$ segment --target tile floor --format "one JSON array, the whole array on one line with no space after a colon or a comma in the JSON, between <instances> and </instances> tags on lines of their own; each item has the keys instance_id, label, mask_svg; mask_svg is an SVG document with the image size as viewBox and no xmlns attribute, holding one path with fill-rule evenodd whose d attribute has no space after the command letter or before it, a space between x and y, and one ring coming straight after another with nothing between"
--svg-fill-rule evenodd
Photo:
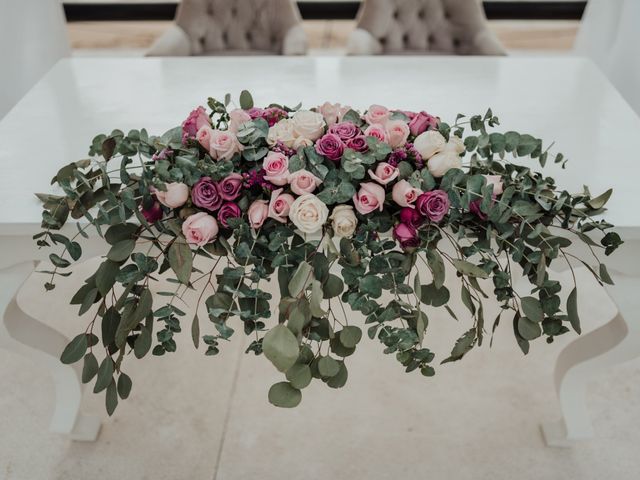
<instances>
[{"instance_id":1,"label":"tile floor","mask_svg":"<svg viewBox=\"0 0 640 480\"><path fill-rule=\"evenodd\" d=\"M571 340L569 336L551 345L536 343L527 357L522 356L514 342L509 321L498 328L493 347L474 350L461 362L443 366L433 379L404 374L393 358L382 355L380 345L365 339L356 355L348 358L349 380L345 389L333 390L319 384L305 390L302 404L295 410L279 410L267 404L266 391L280 377L264 358L243 354L243 343L239 337L225 348L222 355L212 358L194 350L187 331L181 335L178 351L171 357L151 357L127 363L134 385L131 397L120 405L111 419L103 411L103 397L85 393L85 410L106 418L97 443L75 443L47 431L53 388L48 375L22 357L0 350L0 384L5 387L0 399L0 480L83 480L89 478L224 480L265 479L392 479L419 476L442 479L637 479L640 465L636 450L640 437L640 361L629 363L597 376L588 387L588 400L598 437L569 449L545 448L538 423L556 419L559 410L552 385L553 363L561 347ZM26 311L72 336L85 324L59 295L43 294L40 277L32 276L18 298ZM466 324L432 313L428 341L439 356L447 353ZM580 297L584 330L595 328L613 315L614 308L602 291ZM581 276L581 292L594 282ZM457 296L453 295L452 308L463 311ZM88 271L96 262L90 260L82 269ZM86 277L81 270L69 279Z\"/></svg>"}]
</instances>

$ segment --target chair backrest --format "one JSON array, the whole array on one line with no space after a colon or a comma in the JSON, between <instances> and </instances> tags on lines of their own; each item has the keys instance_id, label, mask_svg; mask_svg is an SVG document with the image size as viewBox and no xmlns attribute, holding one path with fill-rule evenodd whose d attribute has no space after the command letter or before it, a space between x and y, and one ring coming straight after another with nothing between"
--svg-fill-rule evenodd
<instances>
[{"instance_id":1,"label":"chair backrest","mask_svg":"<svg viewBox=\"0 0 640 480\"><path fill-rule=\"evenodd\" d=\"M292 0L182 0L176 18L176 24L184 30L190 38L192 54L198 54L228 51L257 51L281 53L285 35L290 28L301 22L300 15Z\"/></svg>"},{"instance_id":2,"label":"chair backrest","mask_svg":"<svg viewBox=\"0 0 640 480\"><path fill-rule=\"evenodd\" d=\"M479 0L365 0L358 15L357 28L368 31L381 45L383 53L389 54L410 52L417 53L432 53L461 55L478 54L505 54L503 49L488 28L486 17Z\"/></svg>"}]
</instances>

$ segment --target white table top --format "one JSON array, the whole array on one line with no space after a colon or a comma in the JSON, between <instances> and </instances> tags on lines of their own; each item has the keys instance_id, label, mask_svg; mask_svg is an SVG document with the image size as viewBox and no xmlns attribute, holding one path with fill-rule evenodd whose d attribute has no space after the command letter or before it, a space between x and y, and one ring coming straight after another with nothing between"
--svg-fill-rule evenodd
<instances>
[{"instance_id":1,"label":"white table top","mask_svg":"<svg viewBox=\"0 0 640 480\"><path fill-rule=\"evenodd\" d=\"M195 105L205 105L209 95L221 99L228 91L235 99L243 88L251 91L257 106L274 102L295 106L300 101L309 108L327 100L363 109L375 102L393 108L426 110L452 123L458 112L473 115L491 107L502 123L500 129L530 133L551 142L570 159L565 172L549 165L544 171L556 177L559 185L575 193L587 184L596 195L613 186L614 192L605 218L617 226L640 230L640 210L637 199L640 166L638 146L640 120L606 79L589 61L568 57L536 58L392 57L304 57L210 58L139 58L103 59L77 58L60 61L0 122L0 234L21 234L36 231L40 221L40 205L33 192L51 192L50 179L63 164L86 157L90 142L97 133L108 133L113 129L147 128L150 134L160 134L181 122Z\"/></svg>"}]
</instances>

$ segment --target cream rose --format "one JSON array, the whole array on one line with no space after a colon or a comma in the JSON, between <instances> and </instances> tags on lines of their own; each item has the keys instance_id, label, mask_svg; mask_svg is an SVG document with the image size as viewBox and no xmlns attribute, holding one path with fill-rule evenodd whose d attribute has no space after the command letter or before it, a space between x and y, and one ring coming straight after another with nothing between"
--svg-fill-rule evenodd
<instances>
[{"instance_id":1,"label":"cream rose","mask_svg":"<svg viewBox=\"0 0 640 480\"><path fill-rule=\"evenodd\" d=\"M452 134L449 139L449 140L445 146L444 150L450 150L454 151L458 154L462 154L466 149L464 142L461 138L457 136Z\"/></svg>"},{"instance_id":2,"label":"cream rose","mask_svg":"<svg viewBox=\"0 0 640 480\"><path fill-rule=\"evenodd\" d=\"M314 141L318 139L324 133L325 123L323 115L319 113L306 110L300 110L293 115L292 120L294 133L298 137L302 137L309 140Z\"/></svg>"},{"instance_id":3,"label":"cream rose","mask_svg":"<svg viewBox=\"0 0 640 480\"><path fill-rule=\"evenodd\" d=\"M189 188L186 184L178 182L174 182L172 183L165 183L166 191L159 190L154 187L151 188L152 193L154 193L158 201L163 205L170 208L177 208L185 204L189 197Z\"/></svg>"},{"instance_id":4,"label":"cream rose","mask_svg":"<svg viewBox=\"0 0 640 480\"><path fill-rule=\"evenodd\" d=\"M281 142L288 147L292 148L296 139L293 122L291 119L283 119L279 121L268 130L267 143L271 146L275 145L277 142Z\"/></svg>"},{"instance_id":5,"label":"cream rose","mask_svg":"<svg viewBox=\"0 0 640 480\"><path fill-rule=\"evenodd\" d=\"M357 226L357 219L352 206L346 205L339 205L334 208L331 216L329 217L332 221L332 225L335 235L342 237L348 238L352 236Z\"/></svg>"},{"instance_id":6,"label":"cream rose","mask_svg":"<svg viewBox=\"0 0 640 480\"><path fill-rule=\"evenodd\" d=\"M439 178L445 175L447 171L453 168L461 168L462 164L461 158L454 149L446 149L445 151L438 153L429 159L427 163L427 167L432 176L436 178Z\"/></svg>"},{"instance_id":7,"label":"cream rose","mask_svg":"<svg viewBox=\"0 0 640 480\"><path fill-rule=\"evenodd\" d=\"M425 161L441 151L445 148L446 142L445 138L437 131L433 130L430 130L418 135L414 141L414 147L420 154Z\"/></svg>"},{"instance_id":8,"label":"cream rose","mask_svg":"<svg viewBox=\"0 0 640 480\"><path fill-rule=\"evenodd\" d=\"M314 195L309 193L298 197L291 205L289 213L289 217L296 227L302 232L311 234L320 230L327 220L329 213L327 206Z\"/></svg>"},{"instance_id":9,"label":"cream rose","mask_svg":"<svg viewBox=\"0 0 640 480\"><path fill-rule=\"evenodd\" d=\"M343 106L339 103L333 104L326 102L316 108L319 113L322 114L325 121L328 126L330 126L341 121L343 117L351 108L347 106Z\"/></svg>"}]
</instances>

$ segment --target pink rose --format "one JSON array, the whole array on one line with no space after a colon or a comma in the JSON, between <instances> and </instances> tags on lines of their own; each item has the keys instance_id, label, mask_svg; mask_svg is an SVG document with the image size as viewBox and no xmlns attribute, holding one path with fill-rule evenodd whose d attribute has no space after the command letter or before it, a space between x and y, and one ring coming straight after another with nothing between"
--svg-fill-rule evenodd
<instances>
[{"instance_id":1,"label":"pink rose","mask_svg":"<svg viewBox=\"0 0 640 480\"><path fill-rule=\"evenodd\" d=\"M195 137L199 129L206 125L210 126L211 122L209 116L208 116L204 107L200 106L198 108L192 111L182 124L182 130L183 134L182 137L183 143L186 139Z\"/></svg>"},{"instance_id":2,"label":"pink rose","mask_svg":"<svg viewBox=\"0 0 640 480\"><path fill-rule=\"evenodd\" d=\"M353 200L356 210L362 214L367 214L375 210L379 210L382 211L385 199L385 192L384 188L376 183L370 182L365 182L360 184L360 190L354 195Z\"/></svg>"},{"instance_id":3,"label":"pink rose","mask_svg":"<svg viewBox=\"0 0 640 480\"><path fill-rule=\"evenodd\" d=\"M343 117L351 108L347 106L342 106L338 103L334 104L328 103L330 102L326 102L316 108L316 109L323 117L328 127L336 123L341 121Z\"/></svg>"},{"instance_id":4,"label":"pink rose","mask_svg":"<svg viewBox=\"0 0 640 480\"><path fill-rule=\"evenodd\" d=\"M393 148L397 148L404 145L406 142L410 133L409 127L404 121L400 120L391 120L387 122L386 127L389 145Z\"/></svg>"},{"instance_id":5,"label":"pink rose","mask_svg":"<svg viewBox=\"0 0 640 480\"><path fill-rule=\"evenodd\" d=\"M410 248L414 248L419 246L420 242L417 229L410 224L400 223L395 225L393 229L393 236L400 244L403 249Z\"/></svg>"},{"instance_id":6,"label":"pink rose","mask_svg":"<svg viewBox=\"0 0 640 480\"><path fill-rule=\"evenodd\" d=\"M311 173L304 169L301 169L289 175L289 183L292 191L298 195L302 195L308 193L312 193L322 182L320 179Z\"/></svg>"},{"instance_id":7,"label":"pink rose","mask_svg":"<svg viewBox=\"0 0 640 480\"><path fill-rule=\"evenodd\" d=\"M342 123L337 123L329 127L328 132L337 135L344 143L350 139L354 138L360 134L360 129L356 125L351 122L340 122Z\"/></svg>"},{"instance_id":8,"label":"pink rose","mask_svg":"<svg viewBox=\"0 0 640 480\"><path fill-rule=\"evenodd\" d=\"M364 135L374 137L383 142L388 142L388 135L386 130L384 126L380 124L372 124L367 127L364 132Z\"/></svg>"},{"instance_id":9,"label":"pink rose","mask_svg":"<svg viewBox=\"0 0 640 480\"><path fill-rule=\"evenodd\" d=\"M204 125L196 132L196 138L197 140L203 148L209 151L211 143L212 133L213 135L213 129L208 125Z\"/></svg>"},{"instance_id":10,"label":"pink rose","mask_svg":"<svg viewBox=\"0 0 640 480\"><path fill-rule=\"evenodd\" d=\"M204 212L198 212L186 218L182 225L182 231L186 239L187 243L202 246L214 240L218 233L218 225L214 217L211 216Z\"/></svg>"},{"instance_id":11,"label":"pink rose","mask_svg":"<svg viewBox=\"0 0 640 480\"><path fill-rule=\"evenodd\" d=\"M242 109L235 109L229 112L230 119L229 126L229 130L234 133L237 133L241 125L247 122L253 120L249 113Z\"/></svg>"},{"instance_id":12,"label":"pink rose","mask_svg":"<svg viewBox=\"0 0 640 480\"><path fill-rule=\"evenodd\" d=\"M371 105L364 116L365 121L370 125L377 124L385 125L389 119L391 115L391 113L385 106L375 105Z\"/></svg>"},{"instance_id":13,"label":"pink rose","mask_svg":"<svg viewBox=\"0 0 640 480\"><path fill-rule=\"evenodd\" d=\"M371 170L368 171L370 177L382 185L386 185L398 177L399 173L399 169L393 166L386 162L380 162L376 168L375 173Z\"/></svg>"},{"instance_id":14,"label":"pink rose","mask_svg":"<svg viewBox=\"0 0 640 480\"><path fill-rule=\"evenodd\" d=\"M502 177L499 175L482 175L485 177L487 185L493 185L493 195L499 195L503 193L503 186Z\"/></svg>"},{"instance_id":15,"label":"pink rose","mask_svg":"<svg viewBox=\"0 0 640 480\"><path fill-rule=\"evenodd\" d=\"M230 201L235 200L239 196L243 181L243 176L238 173L231 173L228 175L218 183L218 189L223 200Z\"/></svg>"},{"instance_id":16,"label":"pink rose","mask_svg":"<svg viewBox=\"0 0 640 480\"><path fill-rule=\"evenodd\" d=\"M277 152L269 152L263 160L263 168L265 172L264 178L275 185L282 186L287 184L289 175L288 164L288 159L284 154Z\"/></svg>"},{"instance_id":17,"label":"pink rose","mask_svg":"<svg viewBox=\"0 0 640 480\"><path fill-rule=\"evenodd\" d=\"M268 216L280 222L285 223L289 213L291 205L294 201L294 197L290 194L282 193L283 189L277 189L272 192L268 208Z\"/></svg>"},{"instance_id":18,"label":"pink rose","mask_svg":"<svg viewBox=\"0 0 640 480\"><path fill-rule=\"evenodd\" d=\"M418 209L407 207L403 207L400 212L400 220L402 223L410 225L417 228L423 223L423 218L417 210Z\"/></svg>"},{"instance_id":19,"label":"pink rose","mask_svg":"<svg viewBox=\"0 0 640 480\"><path fill-rule=\"evenodd\" d=\"M439 122L437 118L427 113L428 112L421 111L413 116L410 121L409 124L410 131L412 135L416 136L420 134L429 129L433 129L437 128Z\"/></svg>"},{"instance_id":20,"label":"pink rose","mask_svg":"<svg viewBox=\"0 0 640 480\"><path fill-rule=\"evenodd\" d=\"M346 147L358 152L366 152L368 149L368 145L366 141L366 137L364 135L360 135L346 141Z\"/></svg>"},{"instance_id":21,"label":"pink rose","mask_svg":"<svg viewBox=\"0 0 640 480\"><path fill-rule=\"evenodd\" d=\"M317 140L315 145L315 149L318 154L322 155L335 162L340 160L344 151L344 143L338 135L333 133L327 133Z\"/></svg>"},{"instance_id":22,"label":"pink rose","mask_svg":"<svg viewBox=\"0 0 640 480\"><path fill-rule=\"evenodd\" d=\"M416 203L416 208L421 215L433 222L440 222L449 211L450 203L447 192L441 190L434 190L427 192L420 195Z\"/></svg>"},{"instance_id":23,"label":"pink rose","mask_svg":"<svg viewBox=\"0 0 640 480\"><path fill-rule=\"evenodd\" d=\"M161 204L170 208L177 208L185 204L189 196L189 187L185 184L176 182L174 183L165 183L166 191L159 190L152 187L152 193L154 193L157 199Z\"/></svg>"},{"instance_id":24,"label":"pink rose","mask_svg":"<svg viewBox=\"0 0 640 480\"><path fill-rule=\"evenodd\" d=\"M213 130L211 134L210 146L209 147L209 152L212 158L222 160L229 160L237 153L241 150L241 146L234 133L229 131Z\"/></svg>"},{"instance_id":25,"label":"pink rose","mask_svg":"<svg viewBox=\"0 0 640 480\"><path fill-rule=\"evenodd\" d=\"M257 229L261 227L268 216L268 202L265 200L255 200L250 206L247 213L250 224L252 228Z\"/></svg>"},{"instance_id":26,"label":"pink rose","mask_svg":"<svg viewBox=\"0 0 640 480\"><path fill-rule=\"evenodd\" d=\"M392 197L395 202L399 205L403 207L409 207L413 208L413 204L417 199L422 192L420 189L414 187L406 180L402 180L394 185L392 192Z\"/></svg>"}]
</instances>

